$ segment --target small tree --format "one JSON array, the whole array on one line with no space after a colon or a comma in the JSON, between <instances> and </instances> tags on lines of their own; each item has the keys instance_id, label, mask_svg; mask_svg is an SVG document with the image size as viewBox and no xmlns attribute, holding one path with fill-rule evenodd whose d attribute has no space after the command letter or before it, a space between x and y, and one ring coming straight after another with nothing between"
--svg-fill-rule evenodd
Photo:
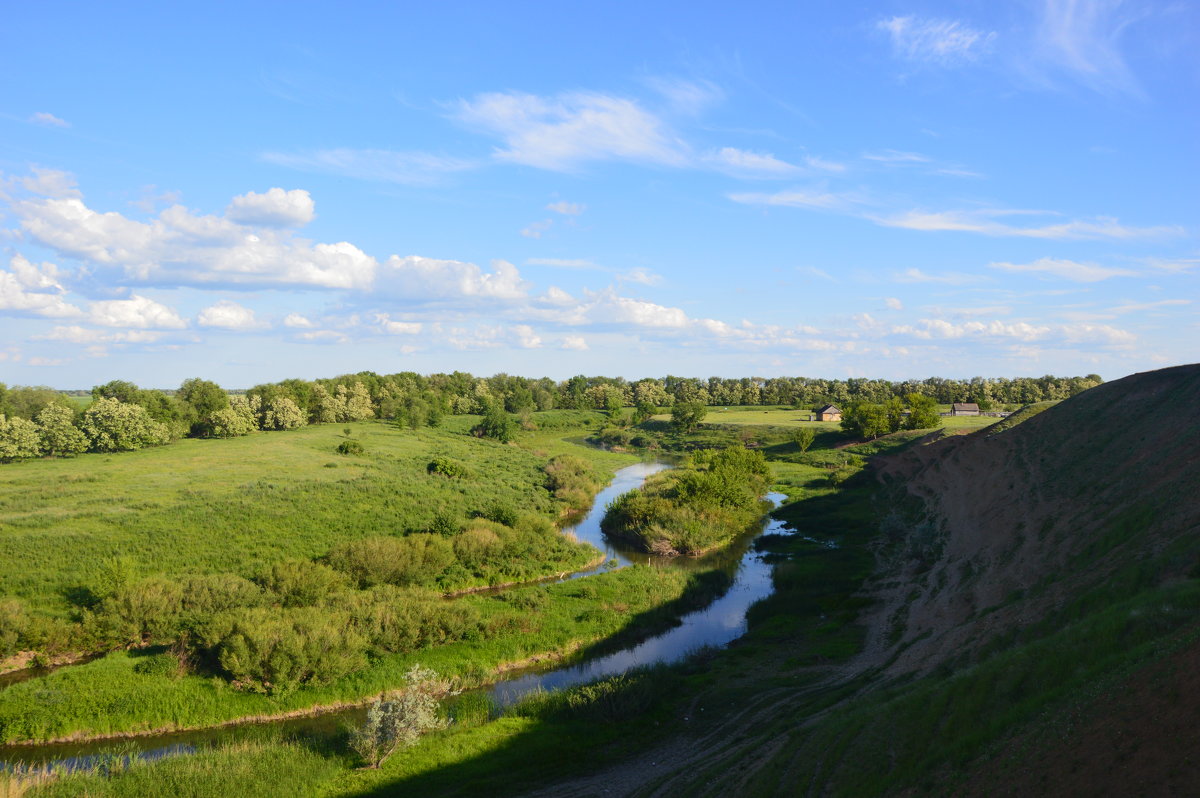
<instances>
[{"instance_id":1,"label":"small tree","mask_svg":"<svg viewBox=\"0 0 1200 798\"><path fill-rule=\"evenodd\" d=\"M8 418L0 413L0 462L9 462L15 460L37 457L40 452L40 445L39 428L35 423L19 417Z\"/></svg>"},{"instance_id":2,"label":"small tree","mask_svg":"<svg viewBox=\"0 0 1200 798\"><path fill-rule=\"evenodd\" d=\"M701 401L684 401L675 403L672 408L672 423L678 431L689 432L695 429L707 414L707 408Z\"/></svg>"},{"instance_id":3,"label":"small tree","mask_svg":"<svg viewBox=\"0 0 1200 798\"><path fill-rule=\"evenodd\" d=\"M447 727L449 721L437 715L439 695L449 694L445 684L434 671L414 665L405 676L407 687L403 691L375 701L368 711L367 718L363 725L351 732L350 746L363 760L366 767L376 769L397 750L412 746L424 732Z\"/></svg>"},{"instance_id":4,"label":"small tree","mask_svg":"<svg viewBox=\"0 0 1200 798\"><path fill-rule=\"evenodd\" d=\"M912 393L907 396L910 412L905 425L906 429L928 429L941 426L941 421L937 409L936 401L932 397Z\"/></svg>"},{"instance_id":5,"label":"small tree","mask_svg":"<svg viewBox=\"0 0 1200 798\"><path fill-rule=\"evenodd\" d=\"M503 405L497 403L489 406L483 419L472 431L476 436L492 438L502 443L509 443L516 434L516 422L504 409Z\"/></svg>"},{"instance_id":6,"label":"small tree","mask_svg":"<svg viewBox=\"0 0 1200 798\"><path fill-rule=\"evenodd\" d=\"M815 438L815 431L809 427L801 427L793 434L793 439L799 449L802 453L807 451L811 446Z\"/></svg>"}]
</instances>

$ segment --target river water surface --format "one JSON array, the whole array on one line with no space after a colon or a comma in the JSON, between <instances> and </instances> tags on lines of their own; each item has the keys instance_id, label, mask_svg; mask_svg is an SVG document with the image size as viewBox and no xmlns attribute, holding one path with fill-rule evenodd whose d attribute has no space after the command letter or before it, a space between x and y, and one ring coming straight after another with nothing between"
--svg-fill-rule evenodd
<instances>
[{"instance_id":1,"label":"river water surface","mask_svg":"<svg viewBox=\"0 0 1200 798\"><path fill-rule=\"evenodd\" d=\"M575 524L563 530L605 552L607 562L595 568L566 575L562 579L580 578L607 568L643 563L667 567L695 569L724 568L733 579L729 590L704 608L681 616L679 625L632 646L568 666L512 671L491 688L484 688L501 705L510 705L533 691L560 689L621 673L638 666L680 661L702 647L724 646L746 632L746 613L750 605L772 593L771 567L752 546L753 539L764 533L786 533L782 522L768 519L719 552L701 558L658 558L612 543L599 529L608 504L625 492L641 486L647 477L672 466L659 462L634 464L618 471L612 483L598 494L590 511ZM0 768L35 768L50 765L67 769L92 766L116 749L123 755L152 759L195 751L202 744L238 738L266 725L279 728L291 736L329 736L337 733L348 723L357 723L366 712L362 707L313 717L123 739L31 746L0 746ZM775 504L784 498L783 494L771 493L766 498Z\"/></svg>"}]
</instances>

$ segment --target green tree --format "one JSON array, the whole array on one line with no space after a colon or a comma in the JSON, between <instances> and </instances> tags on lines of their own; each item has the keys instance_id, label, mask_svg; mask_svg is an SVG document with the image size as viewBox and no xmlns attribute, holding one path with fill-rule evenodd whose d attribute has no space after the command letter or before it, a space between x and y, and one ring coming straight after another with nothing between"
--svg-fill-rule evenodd
<instances>
[{"instance_id":1,"label":"green tree","mask_svg":"<svg viewBox=\"0 0 1200 798\"><path fill-rule=\"evenodd\" d=\"M114 398L100 398L84 411L81 422L81 429L88 439L91 450L102 452L111 452L137 450L146 446L164 444L169 440L169 433L164 425L151 419L146 410L139 405L127 403Z\"/></svg>"},{"instance_id":2,"label":"green tree","mask_svg":"<svg viewBox=\"0 0 1200 798\"><path fill-rule=\"evenodd\" d=\"M806 452L811 446L815 438L815 431L810 427L802 427L797 429L793 435L793 440L801 452Z\"/></svg>"},{"instance_id":3,"label":"green tree","mask_svg":"<svg viewBox=\"0 0 1200 798\"><path fill-rule=\"evenodd\" d=\"M476 436L492 438L502 443L508 443L515 437L517 424L513 417L506 412L501 404L493 403L488 408L482 420L471 430Z\"/></svg>"},{"instance_id":4,"label":"green tree","mask_svg":"<svg viewBox=\"0 0 1200 798\"><path fill-rule=\"evenodd\" d=\"M54 456L72 456L86 450L88 446L87 437L73 423L74 413L69 409L60 405L49 405L39 412L35 419L39 429L40 449L43 454Z\"/></svg>"},{"instance_id":5,"label":"green tree","mask_svg":"<svg viewBox=\"0 0 1200 798\"><path fill-rule=\"evenodd\" d=\"M40 452L40 445L39 428L35 423L19 417L9 418L0 414L0 462L10 462L16 460L37 457Z\"/></svg>"},{"instance_id":6,"label":"green tree","mask_svg":"<svg viewBox=\"0 0 1200 798\"><path fill-rule=\"evenodd\" d=\"M911 393L906 396L910 411L905 425L906 429L931 429L941 426L942 422L937 410L937 403L933 398L922 394Z\"/></svg>"},{"instance_id":7,"label":"green tree","mask_svg":"<svg viewBox=\"0 0 1200 798\"><path fill-rule=\"evenodd\" d=\"M858 437L874 439L889 432L890 428L888 407L880 403L858 402L849 405L844 409L841 425L842 429L848 433Z\"/></svg>"},{"instance_id":8,"label":"green tree","mask_svg":"<svg viewBox=\"0 0 1200 798\"><path fill-rule=\"evenodd\" d=\"M678 401L672 407L672 425L678 430L684 432L690 432L698 426L707 414L707 408L701 401Z\"/></svg>"},{"instance_id":9,"label":"green tree","mask_svg":"<svg viewBox=\"0 0 1200 798\"><path fill-rule=\"evenodd\" d=\"M204 436L212 435L212 419L214 415L230 406L229 396L217 383L197 378L189 378L182 383L176 397L191 410L190 416L192 420L190 431L191 435Z\"/></svg>"}]
</instances>

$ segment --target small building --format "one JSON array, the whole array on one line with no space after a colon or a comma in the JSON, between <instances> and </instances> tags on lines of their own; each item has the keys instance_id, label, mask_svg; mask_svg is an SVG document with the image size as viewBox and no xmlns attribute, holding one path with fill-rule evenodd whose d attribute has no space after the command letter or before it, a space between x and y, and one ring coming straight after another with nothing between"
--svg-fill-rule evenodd
<instances>
[{"instance_id":1,"label":"small building","mask_svg":"<svg viewBox=\"0 0 1200 798\"><path fill-rule=\"evenodd\" d=\"M979 407L977 403L952 403L951 416L981 416Z\"/></svg>"},{"instance_id":2,"label":"small building","mask_svg":"<svg viewBox=\"0 0 1200 798\"><path fill-rule=\"evenodd\" d=\"M842 421L842 411L834 405L829 404L819 409L816 414L818 421L834 421L838 422Z\"/></svg>"}]
</instances>

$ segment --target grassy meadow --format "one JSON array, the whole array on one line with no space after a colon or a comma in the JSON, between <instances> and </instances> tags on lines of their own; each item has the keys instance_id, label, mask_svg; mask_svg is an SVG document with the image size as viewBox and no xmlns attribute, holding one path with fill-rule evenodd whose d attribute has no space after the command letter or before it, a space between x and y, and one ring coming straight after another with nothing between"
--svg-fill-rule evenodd
<instances>
[{"instance_id":1,"label":"grassy meadow","mask_svg":"<svg viewBox=\"0 0 1200 798\"><path fill-rule=\"evenodd\" d=\"M167 576L227 572L250 576L265 565L286 559L319 557L339 543L367 536L397 535L429 529L440 514L460 522L497 504L555 519L563 508L545 489L544 465L550 456L569 451L606 476L634 458L566 443L564 433L583 433L590 413L558 414L555 421L577 426L522 434L515 447L465 435L475 417L455 417L443 428L412 431L377 422L314 426L223 440L184 439L167 446L109 455L86 455L71 459L44 459L0 467L0 596L20 597L39 610L66 612L65 592L90 582L100 561L118 555L129 558L138 574ZM428 462L437 455L459 461L470 469L468 478L450 479L427 471ZM360 456L342 456L335 452L347 426L366 451Z\"/></svg>"}]
</instances>

